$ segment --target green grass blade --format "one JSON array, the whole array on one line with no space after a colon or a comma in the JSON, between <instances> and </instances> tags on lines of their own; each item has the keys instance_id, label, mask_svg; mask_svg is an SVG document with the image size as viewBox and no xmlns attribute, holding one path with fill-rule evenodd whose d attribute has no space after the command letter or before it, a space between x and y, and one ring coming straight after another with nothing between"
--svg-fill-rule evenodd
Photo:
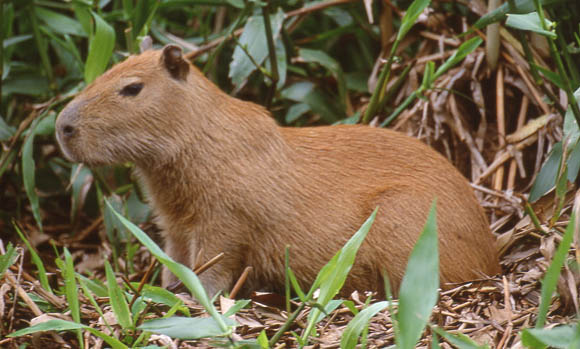
<instances>
[{"instance_id":1,"label":"green grass blade","mask_svg":"<svg viewBox=\"0 0 580 349\"><path fill-rule=\"evenodd\" d=\"M35 177L35 162L33 156L33 148L36 129L41 117L38 117L29 128L29 134L25 140L22 149L22 176L24 183L25 190L31 206L32 212L38 227L42 232L42 220L40 215L39 200L36 190Z\"/></svg>"},{"instance_id":2,"label":"green grass blade","mask_svg":"<svg viewBox=\"0 0 580 349\"><path fill-rule=\"evenodd\" d=\"M321 307L325 307L334 296L340 291L353 264L358 250L369 231L376 217L378 209L377 207L361 227L337 253L328 264L323 267L319 273L315 282L311 289L307 298L312 295L313 291L319 286L320 292L317 302ZM313 329L319 318L321 312L319 308L314 308L309 315L307 328L303 333L302 340L305 341Z\"/></svg>"},{"instance_id":3,"label":"green grass blade","mask_svg":"<svg viewBox=\"0 0 580 349\"><path fill-rule=\"evenodd\" d=\"M172 338L176 338L185 340L189 340L203 338L224 336L229 334L229 330L223 331L213 317L197 317L193 318L181 317L173 317L148 321L139 326L139 329L147 331L166 335ZM235 321L225 317L221 316L219 317L229 326L234 326L236 325Z\"/></svg>"},{"instance_id":4,"label":"green grass blade","mask_svg":"<svg viewBox=\"0 0 580 349\"><path fill-rule=\"evenodd\" d=\"M401 25L396 39L397 41L401 41L415 23L417 19L426 7L430 4L430 0L414 0L405 13L404 17L401 21Z\"/></svg>"},{"instance_id":5,"label":"green grass blade","mask_svg":"<svg viewBox=\"0 0 580 349\"><path fill-rule=\"evenodd\" d=\"M29 242L24 235L20 229L15 223L13 225L16 231L27 247L31 255L31 259L36 266L40 283L43 288L53 294L53 292L48 281L48 278L46 274L46 270L42 261L42 260L36 251Z\"/></svg>"},{"instance_id":6,"label":"green grass blade","mask_svg":"<svg viewBox=\"0 0 580 349\"><path fill-rule=\"evenodd\" d=\"M133 323L131 318L131 314L129 309L127 301L122 290L118 285L113 271L108 261L105 261L105 266L108 290L109 294L110 302L111 306L119 324L125 329L132 328Z\"/></svg>"},{"instance_id":7,"label":"green grass blade","mask_svg":"<svg viewBox=\"0 0 580 349\"><path fill-rule=\"evenodd\" d=\"M469 54L479 47L483 41L480 37L475 37L466 41L456 50L454 54L445 61L445 63L440 66L435 73L433 79L432 83L439 77L452 67L461 61Z\"/></svg>"},{"instance_id":8,"label":"green grass blade","mask_svg":"<svg viewBox=\"0 0 580 349\"><path fill-rule=\"evenodd\" d=\"M558 247L551 263L546 273L542 282L541 295L541 299L538 311L538 316L535 327L538 329L544 326L549 306L551 302L552 295L556 289L561 270L569 251L572 241L573 241L575 216L573 214L572 216L561 241Z\"/></svg>"},{"instance_id":9,"label":"green grass blade","mask_svg":"<svg viewBox=\"0 0 580 349\"><path fill-rule=\"evenodd\" d=\"M16 337L43 331L59 331L80 330L84 329L101 338L114 349L127 349L128 347L117 339L109 336L103 332L82 324L59 319L54 319L24 329L18 330L6 336L9 337Z\"/></svg>"},{"instance_id":10,"label":"green grass blade","mask_svg":"<svg viewBox=\"0 0 580 349\"><path fill-rule=\"evenodd\" d=\"M14 264L18 256L14 247L11 243L9 243L4 254L0 255L0 279L1 279L4 273L10 266Z\"/></svg>"},{"instance_id":11,"label":"green grass blade","mask_svg":"<svg viewBox=\"0 0 580 349\"><path fill-rule=\"evenodd\" d=\"M374 304L366 308L358 313L348 324L342 335L340 346L343 349L352 349L356 347L359 338L363 330L370 320L373 317L388 306L389 301L383 301Z\"/></svg>"},{"instance_id":12,"label":"green grass blade","mask_svg":"<svg viewBox=\"0 0 580 349\"><path fill-rule=\"evenodd\" d=\"M104 72L107 66L115 45L115 33L113 28L97 14L93 12L91 12L95 22L95 28L90 38L89 51L85 66L84 78L87 84L91 83L93 80Z\"/></svg>"},{"instance_id":13,"label":"green grass blade","mask_svg":"<svg viewBox=\"0 0 580 349\"><path fill-rule=\"evenodd\" d=\"M75 274L73 261L70 253L66 247L64 250L65 263L64 264L63 276L65 287L65 292L68 304L71 312L71 316L75 322L80 323L80 305L78 297L78 293Z\"/></svg>"},{"instance_id":14,"label":"green grass blade","mask_svg":"<svg viewBox=\"0 0 580 349\"><path fill-rule=\"evenodd\" d=\"M78 297L78 293L75 274L73 261L70 253L66 247L64 253L65 260L63 274L66 298L69 306L70 312L74 322L81 323L80 310L80 303ZM76 330L78 340L81 348L84 348L84 343L81 329Z\"/></svg>"},{"instance_id":15,"label":"green grass blade","mask_svg":"<svg viewBox=\"0 0 580 349\"><path fill-rule=\"evenodd\" d=\"M105 201L108 209L120 222L124 226L164 265L179 278L197 300L208 312L215 320L223 333L229 332L229 328L224 321L221 315L213 305L196 274L189 268L172 260L168 255L160 249L151 238L135 225L129 221L112 208L111 204L106 199Z\"/></svg>"},{"instance_id":16,"label":"green grass blade","mask_svg":"<svg viewBox=\"0 0 580 349\"><path fill-rule=\"evenodd\" d=\"M437 326L432 326L431 328L435 333L444 338L451 344L455 347L461 349L480 349L489 348L489 345L479 345L475 342L465 335L461 333L456 334L452 334L444 330ZM435 334L433 337L435 338Z\"/></svg>"},{"instance_id":17,"label":"green grass blade","mask_svg":"<svg viewBox=\"0 0 580 349\"><path fill-rule=\"evenodd\" d=\"M436 201L432 205L424 228L411 253L399 292L399 308L396 316L399 328L399 335L395 338L400 349L414 348L430 316L438 297L439 277L438 246L436 214Z\"/></svg>"}]
</instances>

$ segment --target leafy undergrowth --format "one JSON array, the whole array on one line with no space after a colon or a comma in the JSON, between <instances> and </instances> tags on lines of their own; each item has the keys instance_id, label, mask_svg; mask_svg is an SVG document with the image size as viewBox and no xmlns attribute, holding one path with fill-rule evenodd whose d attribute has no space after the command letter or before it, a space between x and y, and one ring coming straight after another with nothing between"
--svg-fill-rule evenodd
<instances>
[{"instance_id":1,"label":"leafy undergrowth","mask_svg":"<svg viewBox=\"0 0 580 349\"><path fill-rule=\"evenodd\" d=\"M17 17L30 32L5 39L5 58L15 56L3 78L2 102L18 93L38 93L35 100L15 97L1 107L0 140L4 149L0 160L0 215L0 249L0 347L114 347L155 345L171 347L212 347L252 340L275 347L294 347L305 344L328 348L351 344L344 333L361 334L368 348L393 345L399 328L392 325L400 305L355 292L347 301L332 301L333 294L324 294L326 315L319 322L310 319L323 312L311 303L313 292L305 292L290 305L282 295L265 293L253 294L249 302L220 297L213 302L203 298L192 273L174 265L185 285L176 293L159 288L160 262L172 264L145 238L136 239L113 212L118 210L154 238L158 234L125 166L94 171L65 162L56 149L52 135L56 112L78 89L78 81L90 82L109 63L91 55L82 61L74 40L90 39L89 46L110 41L112 30L131 25L123 52L134 52L141 34L150 28L156 43L178 41L192 51L188 56L225 89L270 107L280 124L295 126L315 124L367 122L374 126L387 126L420 139L439 150L468 177L488 216L501 254L503 274L462 285L449 285L441 292L418 346L434 345L433 333L438 330L440 346L476 346L456 334L465 334L475 342L499 348L522 348L522 332L527 346L542 347L529 329L575 323L578 306L578 273L576 244L568 251L566 243L572 234L563 234L571 219L580 150L572 102L573 87L578 87L578 28L562 13L579 9L556 0L547 11L560 26L555 29L533 19L511 15L507 27L459 36L488 11L483 1L473 0L464 6L435 3L423 11L429 2L417 0L405 18L397 6L374 6L378 24L369 25L363 5L343 1L300 7L301 1L269 10L277 46L288 48L271 56L282 62L274 75L267 45L257 48L240 32L264 33L259 10L252 17L242 1L229 1L230 7L191 10L192 18L226 17L229 26L210 26L204 21L192 21L204 35L189 41L180 41L192 32L183 26L174 1L165 1L156 15L156 1L145 1L130 15L118 4L78 16L83 22L67 22L45 8L38 9L38 32L26 27L21 2L11 6L0 3L8 21ZM566 347L577 341L578 331L567 325L535 337L550 338L551 346ZM554 33L568 43L522 39L518 28L551 37ZM45 73L31 74L33 64L25 60L35 52L41 53ZM6 337L33 325L65 330ZM34 39L39 49L14 50L14 46ZM494 64L490 47L496 40L501 53ZM166 323L153 321L174 315L186 320ZM537 1L517 1L531 12ZM60 58L60 69L51 70L50 59ZM392 23L400 19L399 34L392 34ZM57 74L64 65L68 71L65 80ZM152 334L164 326L170 335ZM562 75L560 55L569 73ZM49 41L54 56L44 54ZM229 65L228 78L219 67ZM174 339L186 336L212 339ZM234 320L237 325L232 333L228 333ZM97 27L89 30L91 17Z\"/></svg>"}]
</instances>

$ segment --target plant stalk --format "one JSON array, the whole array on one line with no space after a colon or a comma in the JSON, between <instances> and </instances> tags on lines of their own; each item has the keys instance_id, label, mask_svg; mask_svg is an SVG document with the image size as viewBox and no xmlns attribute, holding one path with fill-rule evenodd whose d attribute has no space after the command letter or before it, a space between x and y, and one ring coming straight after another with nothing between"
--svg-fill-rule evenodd
<instances>
[{"instance_id":1,"label":"plant stalk","mask_svg":"<svg viewBox=\"0 0 580 349\"><path fill-rule=\"evenodd\" d=\"M269 76L271 80L271 85L267 95L266 104L266 108L270 109L273 97L275 93L278 80L279 80L279 74L277 64L276 52L274 43L273 38L270 17L270 2L266 0L266 5L262 7L262 12L264 20L265 31L269 54L270 63L271 67L271 75Z\"/></svg>"}]
</instances>

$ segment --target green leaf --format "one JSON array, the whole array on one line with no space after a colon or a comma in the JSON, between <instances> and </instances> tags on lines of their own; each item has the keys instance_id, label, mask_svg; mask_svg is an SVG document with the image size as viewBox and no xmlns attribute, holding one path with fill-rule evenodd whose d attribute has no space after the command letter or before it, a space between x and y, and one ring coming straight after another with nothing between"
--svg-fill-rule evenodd
<instances>
[{"instance_id":1,"label":"green leaf","mask_svg":"<svg viewBox=\"0 0 580 349\"><path fill-rule=\"evenodd\" d=\"M139 329L155 333L163 334L173 338L187 340L211 337L223 336L227 335L230 331L223 331L217 323L214 318L208 317L201 318L201 317L192 318L180 317L169 317L171 318L157 319L144 322L139 328ZM220 318L229 326L234 326L236 323L232 320L225 317Z\"/></svg>"},{"instance_id":2,"label":"green leaf","mask_svg":"<svg viewBox=\"0 0 580 349\"><path fill-rule=\"evenodd\" d=\"M159 0L141 0L136 3L133 14L134 33L134 37L140 36L147 35L148 28L154 16L159 5Z\"/></svg>"},{"instance_id":3,"label":"green leaf","mask_svg":"<svg viewBox=\"0 0 580 349\"><path fill-rule=\"evenodd\" d=\"M4 254L0 255L0 279L1 279L6 270L12 265L14 264L18 256L14 247L11 243L8 243L6 250Z\"/></svg>"},{"instance_id":4,"label":"green leaf","mask_svg":"<svg viewBox=\"0 0 580 349\"><path fill-rule=\"evenodd\" d=\"M299 52L301 58L305 61L319 64L329 70L335 78L337 82L338 90L340 96L340 100L343 106L347 105L346 104L346 84L344 74L342 69L337 61L333 58L323 51L319 50L315 50L302 48Z\"/></svg>"},{"instance_id":5,"label":"green leaf","mask_svg":"<svg viewBox=\"0 0 580 349\"><path fill-rule=\"evenodd\" d=\"M305 298L309 298L317 288L321 288L318 296L317 303L324 307L328 304L333 297L340 291L353 264L358 250L369 231L376 217L378 209L377 207L361 227L320 271L307 297ZM305 341L308 336L312 331L319 318L321 311L319 308L314 308L310 313L308 319L309 320L307 328L304 332L302 339Z\"/></svg>"},{"instance_id":6,"label":"green leaf","mask_svg":"<svg viewBox=\"0 0 580 349\"><path fill-rule=\"evenodd\" d=\"M81 279L85 283L89 290L97 296L102 298L104 297L108 297L108 292L106 287L98 280L93 280L77 273L77 277Z\"/></svg>"},{"instance_id":7,"label":"green leaf","mask_svg":"<svg viewBox=\"0 0 580 349\"><path fill-rule=\"evenodd\" d=\"M226 317L232 316L242 309L246 307L251 301L250 300L242 299L241 300L237 300L234 305L227 310L224 315Z\"/></svg>"},{"instance_id":8,"label":"green leaf","mask_svg":"<svg viewBox=\"0 0 580 349\"><path fill-rule=\"evenodd\" d=\"M536 10L534 0L515 0L515 12L510 11L509 3L505 3L492 12L488 13L482 17L475 23L473 27L477 29L480 29L488 25L499 21L503 21L509 12L520 14L528 13ZM540 0L543 6L549 6L570 1L568 0Z\"/></svg>"},{"instance_id":9,"label":"green leaf","mask_svg":"<svg viewBox=\"0 0 580 349\"><path fill-rule=\"evenodd\" d=\"M177 276L197 300L215 320L218 324L221 331L225 333L230 330L222 318L221 314L216 310L196 274L189 268L172 260L168 255L160 249L151 238L135 225L115 211L107 199L105 201L108 211L112 213L119 221L125 227L163 264L173 273Z\"/></svg>"},{"instance_id":10,"label":"green leaf","mask_svg":"<svg viewBox=\"0 0 580 349\"><path fill-rule=\"evenodd\" d=\"M257 339L258 344L259 344L262 349L269 349L268 338L265 331L266 330L262 330L259 335Z\"/></svg>"},{"instance_id":11,"label":"green leaf","mask_svg":"<svg viewBox=\"0 0 580 349\"><path fill-rule=\"evenodd\" d=\"M14 94L20 94L30 96L41 96L49 94L50 91L48 81L46 77L35 75L16 75L12 74L9 79L3 81L2 92L2 97Z\"/></svg>"},{"instance_id":12,"label":"green leaf","mask_svg":"<svg viewBox=\"0 0 580 349\"><path fill-rule=\"evenodd\" d=\"M298 104L293 104L288 110L285 117L285 121L287 124L291 124L297 120L303 115L311 110L308 104L304 103L296 103Z\"/></svg>"},{"instance_id":13,"label":"green leaf","mask_svg":"<svg viewBox=\"0 0 580 349\"><path fill-rule=\"evenodd\" d=\"M372 317L373 317L388 306L388 301L384 301L375 303L359 312L348 324L342 335L340 345L342 349L352 349L356 347L359 338L363 330L367 325Z\"/></svg>"},{"instance_id":14,"label":"green leaf","mask_svg":"<svg viewBox=\"0 0 580 349\"><path fill-rule=\"evenodd\" d=\"M533 12L526 14L507 14L506 25L513 28L526 31L531 31L550 38L556 38L557 36L555 32L544 30L537 12ZM555 24L547 19L544 19L547 28L554 28Z\"/></svg>"},{"instance_id":15,"label":"green leaf","mask_svg":"<svg viewBox=\"0 0 580 349\"><path fill-rule=\"evenodd\" d=\"M35 13L39 19L45 23L51 30L60 34L71 35L77 36L86 37L87 35L82 25L77 21L68 16L63 15L57 12L52 11L35 5Z\"/></svg>"},{"instance_id":16,"label":"green leaf","mask_svg":"<svg viewBox=\"0 0 580 349\"><path fill-rule=\"evenodd\" d=\"M285 84L287 75L287 60L286 49L283 42L281 38L275 39L275 45L276 61L278 72L278 80L276 88L278 89L282 88ZM266 58L265 63L266 69L271 72L272 70L270 60Z\"/></svg>"},{"instance_id":17,"label":"green leaf","mask_svg":"<svg viewBox=\"0 0 580 349\"><path fill-rule=\"evenodd\" d=\"M117 339L109 336L102 332L88 326L73 322L59 319L54 319L17 331L7 335L7 337L16 337L43 331L63 331L84 329L101 338L114 349L125 349L129 348Z\"/></svg>"},{"instance_id":18,"label":"green leaf","mask_svg":"<svg viewBox=\"0 0 580 349\"><path fill-rule=\"evenodd\" d=\"M529 198L528 200L533 203L555 186L558 173L563 154L562 142L557 142L553 147L548 158L542 167L535 180L530 191Z\"/></svg>"},{"instance_id":19,"label":"green leaf","mask_svg":"<svg viewBox=\"0 0 580 349\"><path fill-rule=\"evenodd\" d=\"M399 292L399 305L396 318L399 326L399 334L396 338L397 345L403 349L414 348L422 333L428 321L438 297L439 277L438 245L436 215L436 202L434 201L431 208L424 228L410 255L405 274L402 281Z\"/></svg>"},{"instance_id":20,"label":"green leaf","mask_svg":"<svg viewBox=\"0 0 580 349\"><path fill-rule=\"evenodd\" d=\"M414 0L405 13L404 17L401 21L401 26L400 26L396 40L401 41L414 24L419 16L423 11L430 3L430 0Z\"/></svg>"},{"instance_id":21,"label":"green leaf","mask_svg":"<svg viewBox=\"0 0 580 349\"><path fill-rule=\"evenodd\" d=\"M0 141L5 141L9 140L16 131L16 128L7 124L3 117L0 116Z\"/></svg>"},{"instance_id":22,"label":"green leaf","mask_svg":"<svg viewBox=\"0 0 580 349\"><path fill-rule=\"evenodd\" d=\"M446 339L449 343L458 348L463 349L476 349L489 348L489 345L479 345L467 336L461 333L452 334L444 330L437 326L432 326L431 329L442 337Z\"/></svg>"},{"instance_id":23,"label":"green leaf","mask_svg":"<svg viewBox=\"0 0 580 349\"><path fill-rule=\"evenodd\" d=\"M35 162L33 156L33 149L36 127L42 116L35 120L28 130L30 130L29 134L25 140L22 149L22 176L24 183L25 190L31 206L32 212L38 227L42 232L42 220L40 215L39 200L36 190L35 177Z\"/></svg>"},{"instance_id":24,"label":"green leaf","mask_svg":"<svg viewBox=\"0 0 580 349\"><path fill-rule=\"evenodd\" d=\"M558 73L552 71L547 69L540 65L534 64L536 63L531 63L534 67L542 73L542 75L557 86L559 88L565 90L566 88L564 83L562 79Z\"/></svg>"},{"instance_id":25,"label":"green leaf","mask_svg":"<svg viewBox=\"0 0 580 349\"><path fill-rule=\"evenodd\" d=\"M232 80L232 83L237 86L241 85L249 76L253 72L257 69L256 64L261 65L267 56L268 52L265 29L264 25L264 21L261 15L254 15L249 18L244 26L244 30L234 51L228 75ZM284 13L280 7L277 13L270 15L273 39L277 39L284 19ZM249 59L248 53L253 58ZM245 47L245 51L241 46Z\"/></svg>"},{"instance_id":26,"label":"green leaf","mask_svg":"<svg viewBox=\"0 0 580 349\"><path fill-rule=\"evenodd\" d=\"M542 283L540 304L538 310L538 314L535 327L539 329L544 326L552 296L555 291L562 267L568 254L572 241L573 241L575 216L573 214L572 216L563 237L554 255L551 263L546 272Z\"/></svg>"},{"instance_id":27,"label":"green leaf","mask_svg":"<svg viewBox=\"0 0 580 349\"><path fill-rule=\"evenodd\" d=\"M72 317L75 322L80 323L80 305L78 297L78 291L77 287L75 274L73 261L70 253L66 247L64 250L65 261L63 273L63 277L65 286L65 291L66 297Z\"/></svg>"},{"instance_id":28,"label":"green leaf","mask_svg":"<svg viewBox=\"0 0 580 349\"><path fill-rule=\"evenodd\" d=\"M95 27L94 31L91 35L89 45L89 51L85 67L84 77L87 84L91 83L97 77L105 71L114 48L115 40L115 33L112 27L97 14L93 12L91 12L95 22Z\"/></svg>"},{"instance_id":29,"label":"green leaf","mask_svg":"<svg viewBox=\"0 0 580 349\"><path fill-rule=\"evenodd\" d=\"M38 273L38 278L42 287L47 291L53 293L49 283L45 268L41 258L17 225L14 223L14 228L20 237L27 247L30 254L33 262L36 266Z\"/></svg>"},{"instance_id":30,"label":"green leaf","mask_svg":"<svg viewBox=\"0 0 580 349\"><path fill-rule=\"evenodd\" d=\"M128 329L132 328L132 324L131 315L128 305L127 301L123 292L118 285L113 271L108 261L105 260L105 267L107 282L109 296L112 309L118 322L124 329Z\"/></svg>"},{"instance_id":31,"label":"green leaf","mask_svg":"<svg viewBox=\"0 0 580 349\"><path fill-rule=\"evenodd\" d=\"M469 54L479 47L483 41L480 37L477 36L464 42L457 50L454 54L445 61L445 63L440 66L435 73L432 81L434 81L452 67L461 61Z\"/></svg>"},{"instance_id":32,"label":"green leaf","mask_svg":"<svg viewBox=\"0 0 580 349\"><path fill-rule=\"evenodd\" d=\"M578 326L563 325L548 329L524 329L521 334L522 338L522 342L526 347L535 348L545 347L548 346L552 348L577 348L580 341L580 332Z\"/></svg>"}]
</instances>

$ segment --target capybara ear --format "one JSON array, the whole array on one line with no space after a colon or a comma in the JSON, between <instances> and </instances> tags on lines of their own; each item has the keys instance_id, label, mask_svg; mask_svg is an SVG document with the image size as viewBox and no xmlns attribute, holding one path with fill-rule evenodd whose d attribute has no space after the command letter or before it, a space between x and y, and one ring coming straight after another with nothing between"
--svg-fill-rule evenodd
<instances>
[{"instance_id":1,"label":"capybara ear","mask_svg":"<svg viewBox=\"0 0 580 349\"><path fill-rule=\"evenodd\" d=\"M151 37L149 36L145 36L141 42L140 47L140 52L142 53L146 51L154 49L153 48L153 42Z\"/></svg>"},{"instance_id":2,"label":"capybara ear","mask_svg":"<svg viewBox=\"0 0 580 349\"><path fill-rule=\"evenodd\" d=\"M161 63L168 71L173 78L180 80L185 80L189 72L189 63L185 59L182 54L182 50L178 45L167 44L163 49L161 57Z\"/></svg>"}]
</instances>

